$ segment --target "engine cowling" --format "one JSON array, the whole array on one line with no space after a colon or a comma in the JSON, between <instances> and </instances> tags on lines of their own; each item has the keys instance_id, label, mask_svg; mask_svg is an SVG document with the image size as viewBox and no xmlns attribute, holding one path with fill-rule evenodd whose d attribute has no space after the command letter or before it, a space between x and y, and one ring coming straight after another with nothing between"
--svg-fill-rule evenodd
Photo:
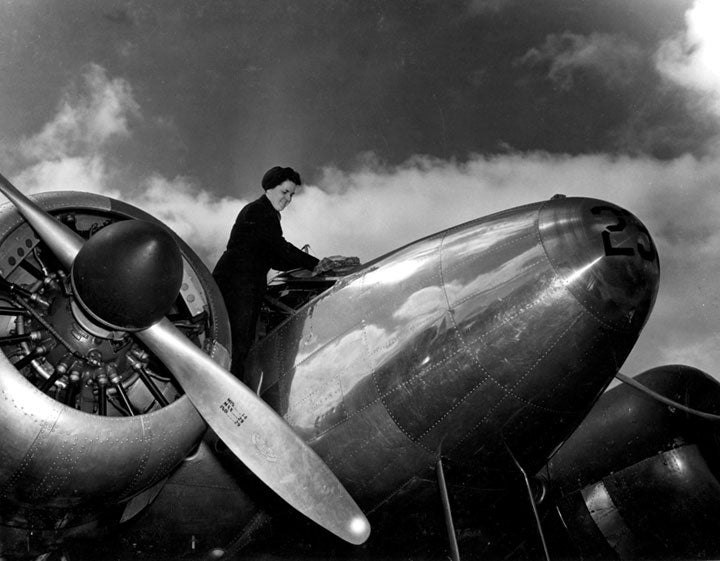
<instances>
[{"instance_id":1,"label":"engine cowling","mask_svg":"<svg viewBox=\"0 0 720 561\"><path fill-rule=\"evenodd\" d=\"M717 530L720 517L720 437L716 420L708 420L662 403L630 386L620 385L603 395L581 425L540 473L540 477L549 481L554 509L571 541L571 555L583 558L627 559L717 559L720 554L720 541ZM634 378L653 391L686 407L716 415L720 412L720 383L702 371L684 365L670 365L653 368Z\"/></svg>"},{"instance_id":2,"label":"engine cowling","mask_svg":"<svg viewBox=\"0 0 720 561\"><path fill-rule=\"evenodd\" d=\"M205 423L163 365L133 335L101 329L86 320L74 301L68 271L64 271L14 207L7 205L0 210L0 277L5 280L0 287L0 439L0 556L40 554L64 535L93 525L100 516L121 516L128 500L161 481L194 449L206 429ZM225 368L229 365L229 326L224 304L210 273L196 254L173 233L183 258L183 285L168 316L177 327ZM39 195L36 200L48 211L87 239L113 222L137 219L159 223L156 219L133 206L105 197L83 193L64 192Z\"/></svg>"}]
</instances>

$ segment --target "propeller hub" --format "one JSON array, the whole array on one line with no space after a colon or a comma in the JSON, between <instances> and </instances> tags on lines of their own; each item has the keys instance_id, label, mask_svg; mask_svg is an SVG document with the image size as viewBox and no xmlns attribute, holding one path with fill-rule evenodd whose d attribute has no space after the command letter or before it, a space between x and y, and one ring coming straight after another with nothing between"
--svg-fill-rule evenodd
<instances>
[{"instance_id":1,"label":"propeller hub","mask_svg":"<svg viewBox=\"0 0 720 561\"><path fill-rule=\"evenodd\" d=\"M82 246L73 263L71 274L71 280L77 302L90 319L114 330L137 331L149 327L164 317L174 303L181 286L183 274L182 254L172 235L163 227L152 222L139 220L127 220L108 225L93 236Z\"/></svg>"}]
</instances>

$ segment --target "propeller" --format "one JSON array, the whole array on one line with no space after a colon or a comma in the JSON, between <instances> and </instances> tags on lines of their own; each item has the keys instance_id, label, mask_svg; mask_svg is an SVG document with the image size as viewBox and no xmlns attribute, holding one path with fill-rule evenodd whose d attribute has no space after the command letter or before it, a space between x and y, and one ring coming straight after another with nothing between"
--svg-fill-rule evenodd
<instances>
[{"instance_id":1,"label":"propeller","mask_svg":"<svg viewBox=\"0 0 720 561\"><path fill-rule=\"evenodd\" d=\"M201 416L237 457L266 484L293 507L318 524L349 543L360 544L366 541L370 532L369 521L334 474L323 461L289 426L281 417L252 391L189 341L164 315L176 298L182 277L182 261L180 252L172 236L158 224L144 221L123 221L106 226L86 242L77 234L55 219L37 204L22 193L0 174L0 190L17 208L65 268L71 269L71 279L79 307L91 322L107 329L133 332L169 369Z\"/></svg>"}]
</instances>

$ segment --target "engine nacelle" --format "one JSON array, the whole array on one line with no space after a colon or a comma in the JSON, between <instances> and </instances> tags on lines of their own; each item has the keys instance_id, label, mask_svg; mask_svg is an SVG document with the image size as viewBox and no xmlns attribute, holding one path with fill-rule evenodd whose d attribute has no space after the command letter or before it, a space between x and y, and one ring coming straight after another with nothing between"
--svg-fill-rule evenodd
<instances>
[{"instance_id":1,"label":"engine nacelle","mask_svg":"<svg viewBox=\"0 0 720 561\"><path fill-rule=\"evenodd\" d=\"M35 555L46 551L62 534L76 532L93 525L100 515L121 516L128 500L165 478L196 446L207 426L162 364L131 334L97 330L84 323L72 297L72 286L65 272L13 206L8 205L0 210L0 307L0 440L0 556ZM183 286L168 317L199 346L224 367L229 366L229 326L224 304L212 277L197 255L173 233L183 258ZM101 196L82 193L64 192L39 195L35 200L86 239L113 222L138 219L160 223L145 212L124 203Z\"/></svg>"},{"instance_id":2,"label":"engine nacelle","mask_svg":"<svg viewBox=\"0 0 720 561\"><path fill-rule=\"evenodd\" d=\"M720 436L717 421L707 420L666 405L632 387L621 385L604 394L584 421L539 475L549 479L557 514L573 543L570 549L581 558L626 559L717 559L720 554L720 542L717 531L720 523ZM634 378L655 392L696 410L718 414L720 407L720 384L705 373L687 366L674 365L654 368Z\"/></svg>"}]
</instances>

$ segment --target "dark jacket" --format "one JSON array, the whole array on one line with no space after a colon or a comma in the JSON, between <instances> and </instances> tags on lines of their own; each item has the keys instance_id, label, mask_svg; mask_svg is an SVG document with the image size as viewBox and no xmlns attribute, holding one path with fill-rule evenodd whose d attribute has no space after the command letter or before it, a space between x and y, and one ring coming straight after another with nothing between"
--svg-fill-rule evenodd
<instances>
[{"instance_id":1,"label":"dark jacket","mask_svg":"<svg viewBox=\"0 0 720 561\"><path fill-rule=\"evenodd\" d=\"M266 276L270 268L283 271L298 268L313 269L318 263L318 259L299 249L284 239L280 222L280 214L265 195L262 196L245 206L240 212L232 229L226 250L218 261L213 274L216 279L233 283L249 283L265 287L266 283Z\"/></svg>"}]
</instances>

